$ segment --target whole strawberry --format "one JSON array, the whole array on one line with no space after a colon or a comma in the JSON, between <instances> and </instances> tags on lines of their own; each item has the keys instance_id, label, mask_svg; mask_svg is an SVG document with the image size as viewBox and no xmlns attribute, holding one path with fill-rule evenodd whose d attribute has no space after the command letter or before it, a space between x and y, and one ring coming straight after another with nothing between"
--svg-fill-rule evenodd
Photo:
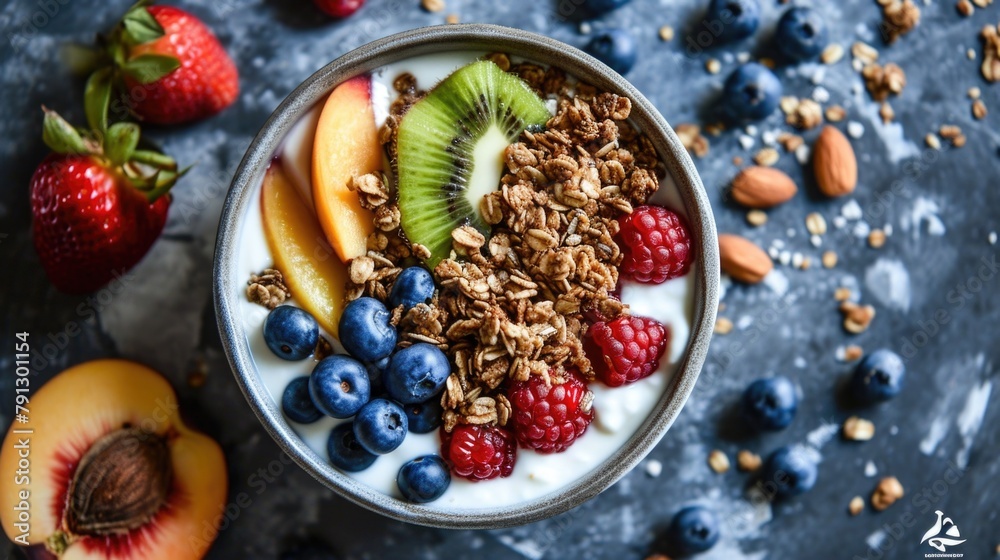
<instances>
[{"instance_id":1,"label":"whole strawberry","mask_svg":"<svg viewBox=\"0 0 1000 560\"><path fill-rule=\"evenodd\" d=\"M149 6L147 1L142 1L129 10L109 35L102 40L107 63L90 78L95 88L112 87L119 93L110 109L119 117L129 109L138 119L157 124L176 124L208 117L231 105L237 98L239 91L238 72L233 62L210 29L194 15L173 6Z\"/></svg>"},{"instance_id":2,"label":"whole strawberry","mask_svg":"<svg viewBox=\"0 0 1000 560\"><path fill-rule=\"evenodd\" d=\"M180 175L172 159L155 151L138 149L139 129L134 123L118 123L104 129L105 133L85 136L52 111L46 111L43 138L53 152L37 168L31 180L31 202L34 244L47 275L56 288L67 293L87 293L97 289L135 265L146 253L164 227L170 202L167 192Z\"/></svg>"}]
</instances>

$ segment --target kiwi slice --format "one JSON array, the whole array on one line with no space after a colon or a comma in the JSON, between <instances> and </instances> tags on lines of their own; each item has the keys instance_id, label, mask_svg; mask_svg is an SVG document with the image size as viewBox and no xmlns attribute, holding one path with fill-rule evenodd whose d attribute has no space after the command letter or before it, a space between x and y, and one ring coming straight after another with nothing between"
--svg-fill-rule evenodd
<instances>
[{"instance_id":1,"label":"kiwi slice","mask_svg":"<svg viewBox=\"0 0 1000 560\"><path fill-rule=\"evenodd\" d=\"M397 140L398 196L402 228L410 241L427 247L432 255L427 261L431 268L450 254L452 229L470 224L486 234L490 229L480 216L479 209L482 197L499 188L504 166L503 155L506 147L515 141L525 129L541 127L551 116L544 103L519 77L505 72L491 61L478 61L456 70L408 110L399 126Z\"/></svg>"}]
</instances>

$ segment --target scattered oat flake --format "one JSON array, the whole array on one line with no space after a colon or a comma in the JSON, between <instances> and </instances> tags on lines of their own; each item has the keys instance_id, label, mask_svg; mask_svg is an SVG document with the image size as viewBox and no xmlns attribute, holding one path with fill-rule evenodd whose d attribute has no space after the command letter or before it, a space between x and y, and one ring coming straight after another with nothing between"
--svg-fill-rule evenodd
<instances>
[{"instance_id":1,"label":"scattered oat flake","mask_svg":"<svg viewBox=\"0 0 1000 560\"><path fill-rule=\"evenodd\" d=\"M908 33L919 24L921 15L920 8L911 0L881 0L883 11L883 21L880 27L887 43L891 44L899 37Z\"/></svg>"},{"instance_id":2,"label":"scattered oat flake","mask_svg":"<svg viewBox=\"0 0 1000 560\"><path fill-rule=\"evenodd\" d=\"M827 226L825 218L819 212L814 212L807 215L805 221L807 230L814 235L824 235L827 231Z\"/></svg>"},{"instance_id":3,"label":"scattered oat flake","mask_svg":"<svg viewBox=\"0 0 1000 560\"><path fill-rule=\"evenodd\" d=\"M675 35L675 31L673 27L669 25L665 25L660 28L658 33L661 40L667 42L672 41Z\"/></svg>"},{"instance_id":4,"label":"scattered oat flake","mask_svg":"<svg viewBox=\"0 0 1000 560\"><path fill-rule=\"evenodd\" d=\"M768 218L767 214L762 210L754 209L747 212L746 217L746 221L751 225L755 227L759 227L763 225L767 222Z\"/></svg>"},{"instance_id":5,"label":"scattered oat flake","mask_svg":"<svg viewBox=\"0 0 1000 560\"><path fill-rule=\"evenodd\" d=\"M884 124L887 124L891 122L895 119L895 114L894 110L891 105L887 102L883 102L880 107L879 114Z\"/></svg>"},{"instance_id":6,"label":"scattered oat flake","mask_svg":"<svg viewBox=\"0 0 1000 560\"><path fill-rule=\"evenodd\" d=\"M758 151L753 158L757 165L769 167L778 162L780 155L774 148L766 147Z\"/></svg>"},{"instance_id":7,"label":"scattered oat flake","mask_svg":"<svg viewBox=\"0 0 1000 560\"><path fill-rule=\"evenodd\" d=\"M981 66L981 71L984 77L987 81L994 82L1000 80L1000 26L987 25L982 29L981 36L984 42L983 51L983 62Z\"/></svg>"},{"instance_id":8,"label":"scattered oat flake","mask_svg":"<svg viewBox=\"0 0 1000 560\"><path fill-rule=\"evenodd\" d=\"M727 318L723 317L718 317L715 324L714 331L717 334L724 335L728 334L732 331L734 326L731 320Z\"/></svg>"},{"instance_id":9,"label":"scattered oat flake","mask_svg":"<svg viewBox=\"0 0 1000 560\"><path fill-rule=\"evenodd\" d=\"M446 16L446 23L454 25L459 23L460 19L458 15L453 13Z\"/></svg>"},{"instance_id":10,"label":"scattered oat flake","mask_svg":"<svg viewBox=\"0 0 1000 560\"><path fill-rule=\"evenodd\" d=\"M838 258L837 254L833 251L827 251L822 254L821 261L824 267L828 269L833 268L837 265Z\"/></svg>"},{"instance_id":11,"label":"scattered oat flake","mask_svg":"<svg viewBox=\"0 0 1000 560\"><path fill-rule=\"evenodd\" d=\"M898 500L904 496L904 488L896 477L886 477L881 480L873 492L871 499L872 506L877 511L882 511L888 508Z\"/></svg>"},{"instance_id":12,"label":"scattered oat flake","mask_svg":"<svg viewBox=\"0 0 1000 560\"><path fill-rule=\"evenodd\" d=\"M853 44L851 50L853 56L864 63L873 63L879 59L879 52L873 47L864 42L858 41Z\"/></svg>"},{"instance_id":13,"label":"scattered oat flake","mask_svg":"<svg viewBox=\"0 0 1000 560\"><path fill-rule=\"evenodd\" d=\"M424 9L429 12L439 12L445 9L446 6L444 0L421 0L421 4Z\"/></svg>"},{"instance_id":14,"label":"scattered oat flake","mask_svg":"<svg viewBox=\"0 0 1000 560\"><path fill-rule=\"evenodd\" d=\"M853 441L868 441L875 435L875 426L871 421L856 416L852 416L845 420L842 429L843 436L847 439Z\"/></svg>"},{"instance_id":15,"label":"scattered oat flake","mask_svg":"<svg viewBox=\"0 0 1000 560\"><path fill-rule=\"evenodd\" d=\"M701 158L708 154L710 148L710 144L707 138L701 135L701 128L697 125L688 123L684 123L675 127L675 132L680 140L682 145L690 152L697 157Z\"/></svg>"},{"instance_id":16,"label":"scattered oat flake","mask_svg":"<svg viewBox=\"0 0 1000 560\"><path fill-rule=\"evenodd\" d=\"M836 63L842 59L845 53L843 46L837 43L832 43L823 50L821 54L821 61L825 64L831 65Z\"/></svg>"},{"instance_id":17,"label":"scattered oat flake","mask_svg":"<svg viewBox=\"0 0 1000 560\"><path fill-rule=\"evenodd\" d=\"M981 89L978 87L972 87L968 90L967 94L969 98L975 100L981 98Z\"/></svg>"},{"instance_id":18,"label":"scattered oat flake","mask_svg":"<svg viewBox=\"0 0 1000 560\"><path fill-rule=\"evenodd\" d=\"M969 60L975 60L977 55L975 50L971 48L970 48L966 51L966 55Z\"/></svg>"},{"instance_id":19,"label":"scattered oat flake","mask_svg":"<svg viewBox=\"0 0 1000 560\"><path fill-rule=\"evenodd\" d=\"M757 470L762 465L762 460L760 456L748 450L745 449L738 452L737 457L737 465L740 470L746 472L752 472Z\"/></svg>"},{"instance_id":20,"label":"scattered oat flake","mask_svg":"<svg viewBox=\"0 0 1000 560\"><path fill-rule=\"evenodd\" d=\"M855 139L859 139L864 135L865 129L864 125L861 123L856 121L852 121L848 123L847 129L848 135Z\"/></svg>"},{"instance_id":21,"label":"scattered oat flake","mask_svg":"<svg viewBox=\"0 0 1000 560\"><path fill-rule=\"evenodd\" d=\"M936 134L932 133L928 133L925 137L925 141L926 145L932 149L937 150L941 149L941 145L940 138Z\"/></svg>"},{"instance_id":22,"label":"scattered oat flake","mask_svg":"<svg viewBox=\"0 0 1000 560\"><path fill-rule=\"evenodd\" d=\"M710 452L708 459L708 465L717 473L726 473L730 468L730 461L725 453L717 449Z\"/></svg>"},{"instance_id":23,"label":"scattered oat flake","mask_svg":"<svg viewBox=\"0 0 1000 560\"><path fill-rule=\"evenodd\" d=\"M849 502L848 510L852 516L856 516L862 512L864 508L864 499L860 496L856 496Z\"/></svg>"},{"instance_id":24,"label":"scattered oat flake","mask_svg":"<svg viewBox=\"0 0 1000 560\"><path fill-rule=\"evenodd\" d=\"M876 315L876 311L874 307L870 305L861 305L847 301L843 301L840 306L840 310L843 316L843 327L848 333L855 334L859 334L867 330Z\"/></svg>"},{"instance_id":25,"label":"scattered oat flake","mask_svg":"<svg viewBox=\"0 0 1000 560\"><path fill-rule=\"evenodd\" d=\"M711 74L718 74L721 70L721 65L720 61L714 58L711 58L706 61L705 66L707 71Z\"/></svg>"},{"instance_id":26,"label":"scattered oat flake","mask_svg":"<svg viewBox=\"0 0 1000 560\"><path fill-rule=\"evenodd\" d=\"M827 107L824 113L827 120L831 122L841 122L846 116L846 110L842 106L838 105L832 105Z\"/></svg>"},{"instance_id":27,"label":"scattered oat flake","mask_svg":"<svg viewBox=\"0 0 1000 560\"><path fill-rule=\"evenodd\" d=\"M988 241L990 245L996 245L998 237L997 233L995 232L990 232L988 236Z\"/></svg>"},{"instance_id":28,"label":"scattered oat flake","mask_svg":"<svg viewBox=\"0 0 1000 560\"><path fill-rule=\"evenodd\" d=\"M987 116L988 112L987 108L985 104L982 99L975 99L972 104L972 112L975 118L979 120L983 119Z\"/></svg>"},{"instance_id":29,"label":"scattered oat flake","mask_svg":"<svg viewBox=\"0 0 1000 560\"><path fill-rule=\"evenodd\" d=\"M648 476L655 478L659 476L662 472L662 464L659 460L651 459L645 462L645 471Z\"/></svg>"},{"instance_id":30,"label":"scattered oat flake","mask_svg":"<svg viewBox=\"0 0 1000 560\"><path fill-rule=\"evenodd\" d=\"M885 245L886 240L886 236L885 232L879 229L873 229L868 235L868 243L871 247L876 249L880 248Z\"/></svg>"},{"instance_id":31,"label":"scattered oat flake","mask_svg":"<svg viewBox=\"0 0 1000 560\"><path fill-rule=\"evenodd\" d=\"M844 361L850 362L855 361L859 359L863 356L863 350L860 346L856 345L848 345L844 350Z\"/></svg>"}]
</instances>

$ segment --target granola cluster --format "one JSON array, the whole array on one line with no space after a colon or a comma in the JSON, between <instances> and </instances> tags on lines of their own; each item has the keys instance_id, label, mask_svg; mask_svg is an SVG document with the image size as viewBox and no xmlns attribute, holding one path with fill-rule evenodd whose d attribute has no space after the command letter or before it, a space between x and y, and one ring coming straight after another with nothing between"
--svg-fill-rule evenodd
<instances>
[{"instance_id":1,"label":"granola cluster","mask_svg":"<svg viewBox=\"0 0 1000 560\"><path fill-rule=\"evenodd\" d=\"M282 273L278 270L268 268L259 274L251 274L250 278L247 283L246 295L251 302L273 309L290 297L290 292L284 281Z\"/></svg>"},{"instance_id":2,"label":"granola cluster","mask_svg":"<svg viewBox=\"0 0 1000 560\"><path fill-rule=\"evenodd\" d=\"M458 423L507 425L512 407L500 388L506 379L525 380L535 374L554 384L562 383L567 370L576 370L587 380L595 376L581 341L593 317L610 320L628 311L613 294L622 254L614 239L619 230L617 218L643 203L657 190L662 172L660 161L650 141L626 122L631 110L631 100L583 84L569 82L560 70L527 64L511 65L506 55L490 55L490 60L522 77L535 91L556 101L557 110L542 132L527 131L504 152L505 171L498 190L483 198L479 212L492 228L488 235L467 225L452 230L453 253L432 269L439 289L432 301L416 305L404 313L402 306L392 310L392 323L397 326L401 348L421 341L436 345L447 353L454 367L442 398L444 428L450 432ZM368 239L368 253L349 264L348 301L366 294L385 301L394 281L410 256L428 258L427 248L409 243L399 228L399 212L382 177L369 175L354 178L352 188L361 193L362 205L374 211L377 229ZM395 154L394 142L400 118L424 93L417 91L411 78L405 75L395 81L399 96L380 135L390 154Z\"/></svg>"}]
</instances>

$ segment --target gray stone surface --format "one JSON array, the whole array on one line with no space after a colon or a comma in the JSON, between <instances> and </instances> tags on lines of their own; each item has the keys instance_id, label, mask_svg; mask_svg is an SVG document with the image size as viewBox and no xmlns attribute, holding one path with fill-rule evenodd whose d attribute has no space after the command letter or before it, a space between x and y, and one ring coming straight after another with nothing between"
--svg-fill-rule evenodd
<instances>
[{"instance_id":1,"label":"gray stone surface","mask_svg":"<svg viewBox=\"0 0 1000 560\"><path fill-rule=\"evenodd\" d=\"M88 0L5 1L0 8L0 83L0 153L5 185L0 196L0 256L4 267L2 340L27 329L41 358L34 386L69 365L100 356L122 356L146 362L171 377L193 422L219 440L228 454L233 516L212 550L211 558L275 558L287 543L315 534L349 558L642 558L654 548L671 516L683 503L702 502L717 508L723 519L723 540L706 558L918 558L933 550L918 542L941 508L969 541L955 550L970 558L988 558L997 546L1000 415L994 395L998 306L995 249L986 239L997 228L1000 91L985 84L965 50L981 52L978 29L1000 19L996 4L962 20L950 0L924 1L922 25L882 54L907 70L908 87L893 103L899 124L882 125L848 60L826 69L808 65L780 73L787 92L808 97L820 86L865 130L853 143L860 157L861 185L854 196L863 217L838 230L832 224L848 200L825 201L792 155L783 155L779 165L804 187L793 201L772 212L766 227L749 229L740 210L724 202L723 187L734 174L733 155L747 158L762 145L761 134L783 128L778 114L759 126L751 150L741 149L738 130L713 138L711 154L697 162L716 207L720 231L742 232L767 248L780 240L791 255L799 251L814 262L808 272L780 265L766 286L730 288L722 314L738 325L732 334L717 338L702 380L675 426L648 458L663 465L656 478L640 468L593 501L555 519L518 529L483 532L430 530L390 521L340 500L293 466L281 464L278 449L254 420L228 369L218 339L209 292L215 230L228 182L249 141L281 99L309 74L347 50L384 35L442 21L452 11L464 20L517 26L580 45L587 41L575 22L560 15L577 0L483 2L455 0L439 15L420 11L417 0L372 0L355 18L342 22L329 21L303 0L199 0L180 3L206 20L234 56L242 76L239 102L220 116L191 126L148 130L181 163L197 165L178 186L166 232L120 293L101 292L91 299L58 294L47 284L31 245L27 184L34 167L46 151L40 140L41 103L81 123L81 84L59 63L58 48L67 41L84 41L113 22L129 2ZM685 52L683 30L698 26L706 0L634 0L631 5L592 23L592 27L629 26L641 40L641 61L629 77L674 125L707 115L738 51L767 52L767 41L782 7L766 0L760 41L691 56ZM836 426L853 411L837 405L836 389L851 367L835 359L838 346L889 347L909 356L908 386L896 401L861 412L878 426L874 441L859 444L841 441ZM710 449L750 449L763 455L787 442L814 445L823 457L818 485L810 494L772 506L748 502L746 474L713 474L704 463ZM753 378L774 373L792 376L805 395L793 426L777 435L749 436L734 430L733 407L743 387ZM847 46L860 38L883 48L877 35L878 5L870 0L814 3L830 23L832 39ZM879 310L872 329L853 338L841 331L832 291L842 284ZM868 496L883 475L897 475L908 495L887 512L848 517L846 506L853 495ZM944 122L962 125L970 141L963 150L926 151L921 138ZM810 211L821 212L832 226L820 249L810 245L803 218ZM860 223L893 229L885 248L875 252L856 233ZM966 89L979 85L993 113L984 121L972 120ZM3 395L11 395L11 349L0 352ZM184 381L200 361L208 365L207 384L196 390ZM840 264L831 272L815 265L826 248L840 253ZM678 28L678 40L662 44L656 30L665 23ZM702 69L709 55L722 59L722 75L710 75ZM251 506L235 507L238 493L247 493ZM8 423L12 404L4 397L0 410ZM81 326L81 334L64 337L68 325ZM961 478L946 476L949 467L962 469Z\"/></svg>"}]
</instances>

